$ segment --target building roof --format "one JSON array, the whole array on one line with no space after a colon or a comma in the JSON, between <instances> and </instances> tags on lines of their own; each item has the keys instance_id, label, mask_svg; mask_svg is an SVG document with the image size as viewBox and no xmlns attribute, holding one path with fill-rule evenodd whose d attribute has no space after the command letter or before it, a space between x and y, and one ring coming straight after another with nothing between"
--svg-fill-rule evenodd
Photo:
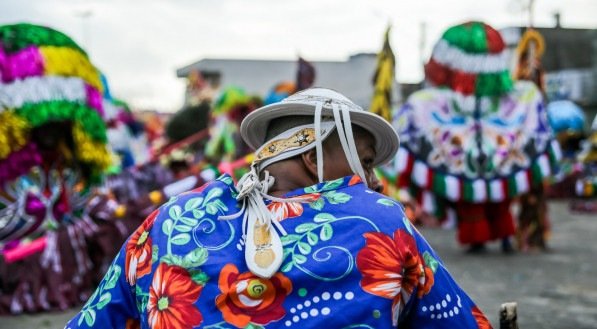
<instances>
[{"instance_id":1,"label":"building roof","mask_svg":"<svg viewBox=\"0 0 597 329\"><path fill-rule=\"evenodd\" d=\"M245 59L221 59L207 58L181 68L176 71L178 77L187 77L192 70L198 70L205 75L219 75L223 86L233 85L243 88L248 94L266 95L275 84L284 81L296 81L298 60L267 60ZM314 86L322 86L336 90L344 94L362 107L368 107L373 93L373 85L372 81L376 66L376 54L362 53L350 56L346 61L309 61L315 68L316 74Z\"/></svg>"}]
</instances>

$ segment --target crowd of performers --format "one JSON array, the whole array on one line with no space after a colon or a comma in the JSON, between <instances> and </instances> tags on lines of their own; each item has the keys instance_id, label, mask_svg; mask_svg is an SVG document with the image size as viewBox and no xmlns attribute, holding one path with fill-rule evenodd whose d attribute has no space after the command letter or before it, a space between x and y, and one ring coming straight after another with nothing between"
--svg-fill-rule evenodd
<instances>
[{"instance_id":1,"label":"crowd of performers","mask_svg":"<svg viewBox=\"0 0 597 329\"><path fill-rule=\"evenodd\" d=\"M88 54L68 36L50 28L28 24L0 26L0 315L67 309L87 300L103 276L115 254L125 240L151 212L171 196L201 185L206 181L214 179L223 171L233 173L235 169L246 166L248 149L238 141L236 128L245 115L260 104L258 99L248 96L239 88L228 88L216 94L204 92L196 103L190 104L165 124L157 115L150 115L143 121L135 117L125 102L113 98L106 78L90 61Z\"/></svg>"},{"instance_id":2,"label":"crowd of performers","mask_svg":"<svg viewBox=\"0 0 597 329\"><path fill-rule=\"evenodd\" d=\"M197 71L189 75L186 105L165 123L155 115L140 121L123 101L113 98L106 78L90 61L88 54L65 34L50 28L28 24L0 26L0 315L68 309L88 299L120 246L136 227L168 197L193 188L226 172L238 178L251 160L250 150L239 137L239 124L248 113L262 105L276 102L314 83L313 66L300 59L298 81L278 83L264 99L246 94L242 89L208 84ZM560 167L572 168L555 183L569 185L576 196L574 210L592 210L597 192L597 118L587 141L582 144L584 117L565 100L546 104L540 58L545 49L541 37L532 29L524 36L518 51L519 65L513 75L502 38L497 30L481 22L471 22L449 28L437 43L425 68L426 87L410 96L394 115L393 124L401 136L401 149L391 165L378 169L390 193L405 203L408 216L417 223L458 227L458 241L472 252L484 251L486 242L500 240L503 252L547 248L546 236L549 231L546 198L551 195L545 185ZM393 71L394 60L388 45L385 55L389 69ZM519 216L511 214L512 202L519 202ZM152 257L152 250L139 250L141 257ZM393 78L375 74L386 78L389 91Z\"/></svg>"}]
</instances>

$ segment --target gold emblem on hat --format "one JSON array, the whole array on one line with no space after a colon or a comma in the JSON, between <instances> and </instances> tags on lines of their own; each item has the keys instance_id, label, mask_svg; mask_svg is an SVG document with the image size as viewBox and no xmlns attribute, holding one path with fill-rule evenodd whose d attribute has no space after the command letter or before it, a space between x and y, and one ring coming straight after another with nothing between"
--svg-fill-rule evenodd
<instances>
[{"instance_id":1,"label":"gold emblem on hat","mask_svg":"<svg viewBox=\"0 0 597 329\"><path fill-rule=\"evenodd\" d=\"M315 141L315 130L312 128L306 128L298 131L290 137L271 141L263 147L256 157L256 162L262 161L269 158L274 157L282 153L291 149L299 148L310 144ZM322 134L325 134L325 131L322 131Z\"/></svg>"}]
</instances>

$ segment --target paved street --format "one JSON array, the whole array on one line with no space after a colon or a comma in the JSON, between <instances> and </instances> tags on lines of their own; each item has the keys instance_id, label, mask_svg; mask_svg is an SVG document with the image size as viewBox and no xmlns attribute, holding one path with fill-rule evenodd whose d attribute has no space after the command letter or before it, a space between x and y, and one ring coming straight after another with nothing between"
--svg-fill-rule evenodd
<instances>
[{"instance_id":1,"label":"paved street","mask_svg":"<svg viewBox=\"0 0 597 329\"><path fill-rule=\"evenodd\" d=\"M597 329L597 261L595 257L597 253L597 215L570 215L567 210L567 202L551 202L550 207L553 230L552 238L550 242L551 252L543 254L526 254L504 255L500 252L498 243L491 245L488 253L481 256L465 255L455 241L454 232L437 229L422 229L423 233L439 253L456 279L473 298L488 316L494 327L499 328L498 311L500 303L508 301L517 301L520 329L541 328L548 329L554 328ZM6 317L0 319L0 327L13 329L28 328L44 329L49 328L62 328L66 320L73 315L74 311L61 314L49 314L34 316Z\"/></svg>"},{"instance_id":2,"label":"paved street","mask_svg":"<svg viewBox=\"0 0 597 329\"><path fill-rule=\"evenodd\" d=\"M597 261L595 257L597 253L597 215L570 215L567 202L550 202L550 216L552 220L552 237L550 241L551 252L543 254L526 254L504 255L500 252L497 242L488 254L480 256L464 255L455 242L453 232L425 229L423 233L437 250L455 278L472 297L489 317L494 327L498 327L498 312L501 302L514 301L518 302L518 316L520 328L555 328L597 328Z\"/></svg>"}]
</instances>

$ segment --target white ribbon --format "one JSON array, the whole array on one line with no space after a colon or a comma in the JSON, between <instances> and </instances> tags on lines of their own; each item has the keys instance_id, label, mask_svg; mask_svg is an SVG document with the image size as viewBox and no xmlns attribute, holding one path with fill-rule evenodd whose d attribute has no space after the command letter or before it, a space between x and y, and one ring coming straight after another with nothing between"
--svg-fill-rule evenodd
<instances>
[{"instance_id":1,"label":"white ribbon","mask_svg":"<svg viewBox=\"0 0 597 329\"><path fill-rule=\"evenodd\" d=\"M268 171L264 171L265 176L263 180L259 180L258 173L253 165L250 171L240 179L237 185L238 194L236 199L242 203L240 211L231 215L219 216L218 220L230 220L235 219L243 215L242 231L245 248L245 259L247 266L252 273L263 278L270 278L276 273L282 264L283 256L283 250L279 233L283 236L287 235L286 231L278 221L273 219L273 215L266 206L264 200L265 199L277 202L304 202L311 199L307 197L285 198L279 198L268 195L268 190L274 185L274 177L270 176ZM259 247L254 244L255 234L255 227L264 227L269 233L271 240L269 244L274 255L274 260L265 268L258 265L255 261L255 256Z\"/></svg>"}]
</instances>

